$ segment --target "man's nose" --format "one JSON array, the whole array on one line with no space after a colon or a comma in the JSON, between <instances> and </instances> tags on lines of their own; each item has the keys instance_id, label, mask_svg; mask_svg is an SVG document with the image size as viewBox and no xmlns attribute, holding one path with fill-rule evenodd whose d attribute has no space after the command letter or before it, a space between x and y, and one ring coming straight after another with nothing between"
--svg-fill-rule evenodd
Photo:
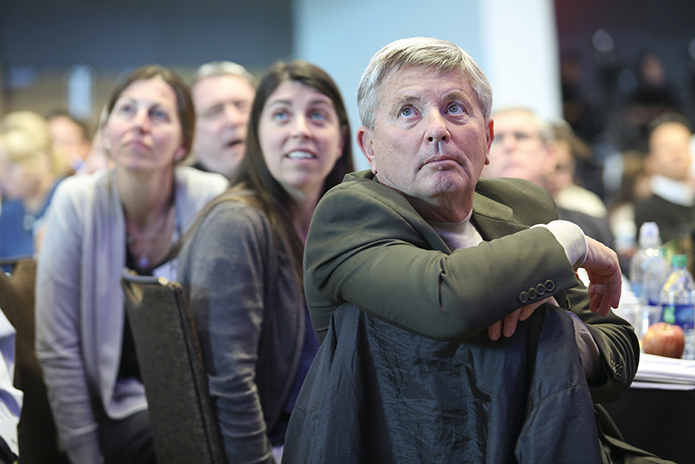
<instances>
[{"instance_id":1,"label":"man's nose","mask_svg":"<svg viewBox=\"0 0 695 464\"><path fill-rule=\"evenodd\" d=\"M439 142L448 140L449 135L445 120L438 110L433 110L428 113L427 119L428 118L427 132L426 136L428 142L438 143Z\"/></svg>"},{"instance_id":2,"label":"man's nose","mask_svg":"<svg viewBox=\"0 0 695 464\"><path fill-rule=\"evenodd\" d=\"M244 120L244 116L240 110L233 104L227 104L224 108L225 119L228 124L235 126L243 124Z\"/></svg>"},{"instance_id":3,"label":"man's nose","mask_svg":"<svg viewBox=\"0 0 695 464\"><path fill-rule=\"evenodd\" d=\"M502 133L496 134L494 144L498 145L506 151L511 151L517 146L518 140L515 134L511 132Z\"/></svg>"}]
</instances>

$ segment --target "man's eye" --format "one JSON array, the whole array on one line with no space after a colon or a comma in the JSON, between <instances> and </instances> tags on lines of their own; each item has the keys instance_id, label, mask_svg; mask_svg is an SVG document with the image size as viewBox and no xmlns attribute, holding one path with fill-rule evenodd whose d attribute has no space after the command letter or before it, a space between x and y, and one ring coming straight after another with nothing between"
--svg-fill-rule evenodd
<instances>
[{"instance_id":1,"label":"man's eye","mask_svg":"<svg viewBox=\"0 0 695 464\"><path fill-rule=\"evenodd\" d=\"M526 140L530 138L529 134L528 134L521 132L515 132L513 135L517 142L525 141Z\"/></svg>"},{"instance_id":2,"label":"man's eye","mask_svg":"<svg viewBox=\"0 0 695 464\"><path fill-rule=\"evenodd\" d=\"M459 104L453 104L449 106L448 111L449 113L454 114L460 114L464 112L464 111L463 107Z\"/></svg>"},{"instance_id":3,"label":"man's eye","mask_svg":"<svg viewBox=\"0 0 695 464\"><path fill-rule=\"evenodd\" d=\"M221 107L217 106L210 108L205 111L202 113L202 117L205 119L211 120L215 119L221 115L222 111Z\"/></svg>"},{"instance_id":4,"label":"man's eye","mask_svg":"<svg viewBox=\"0 0 695 464\"><path fill-rule=\"evenodd\" d=\"M250 102L242 101L237 101L239 102L235 102L235 105L238 110L243 113L249 113L251 109L251 104Z\"/></svg>"},{"instance_id":5,"label":"man's eye","mask_svg":"<svg viewBox=\"0 0 695 464\"><path fill-rule=\"evenodd\" d=\"M405 107L400 111L401 116L408 117L413 115L414 113L414 112L413 108L409 107Z\"/></svg>"}]
</instances>

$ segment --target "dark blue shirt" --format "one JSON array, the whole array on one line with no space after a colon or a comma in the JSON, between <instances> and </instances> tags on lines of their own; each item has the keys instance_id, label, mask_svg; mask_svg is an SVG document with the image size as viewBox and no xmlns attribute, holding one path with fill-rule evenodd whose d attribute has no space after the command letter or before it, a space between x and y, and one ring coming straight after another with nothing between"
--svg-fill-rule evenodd
<instances>
[{"instance_id":1,"label":"dark blue shirt","mask_svg":"<svg viewBox=\"0 0 695 464\"><path fill-rule=\"evenodd\" d=\"M54 186L50 191L42 207L34 214L27 212L21 200L17 199L7 199L2 202L2 208L0 211L0 258L8 258L18 256L34 255L34 231L44 216L47 210L58 182Z\"/></svg>"}]
</instances>

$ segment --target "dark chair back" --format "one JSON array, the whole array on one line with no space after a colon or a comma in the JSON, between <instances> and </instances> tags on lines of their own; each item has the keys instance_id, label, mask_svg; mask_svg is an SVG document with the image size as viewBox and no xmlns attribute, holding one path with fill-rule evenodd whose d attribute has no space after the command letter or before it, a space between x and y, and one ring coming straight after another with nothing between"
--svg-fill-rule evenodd
<instances>
[{"instance_id":1,"label":"dark chair back","mask_svg":"<svg viewBox=\"0 0 695 464\"><path fill-rule=\"evenodd\" d=\"M0 307L16 330L15 370L14 385L24 393L23 405L18 430L19 449L22 464L61 462L62 455L59 449L56 427L50 407L41 369L36 356L35 347L35 315L34 310L35 294L36 262L30 257L0 259L0 266L9 266L13 269L9 276L0 270Z\"/></svg>"},{"instance_id":2,"label":"dark chair back","mask_svg":"<svg viewBox=\"0 0 695 464\"><path fill-rule=\"evenodd\" d=\"M185 294L180 284L161 278L137 276L126 270L122 278L127 313L132 331L142 378L146 391L153 439L158 462L171 464L184 463L222 463L226 462L216 413L209 394L207 377L197 336Z\"/></svg>"}]
</instances>

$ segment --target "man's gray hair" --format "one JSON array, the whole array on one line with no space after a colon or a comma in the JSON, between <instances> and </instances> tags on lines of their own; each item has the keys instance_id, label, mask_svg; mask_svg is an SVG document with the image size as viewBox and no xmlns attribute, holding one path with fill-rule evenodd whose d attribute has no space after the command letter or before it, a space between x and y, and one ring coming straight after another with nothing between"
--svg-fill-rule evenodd
<instances>
[{"instance_id":1,"label":"man's gray hair","mask_svg":"<svg viewBox=\"0 0 695 464\"><path fill-rule=\"evenodd\" d=\"M370 129L374 128L376 110L382 83L392 70L410 66L428 68L440 73L444 73L457 68L468 78L471 85L476 94L485 118L489 118L492 106L492 90L490 84L482 70L472 58L462 49L452 42L432 38L420 37L396 40L385 46L373 56L362 76L358 87L357 100L358 110L362 124Z\"/></svg>"},{"instance_id":2,"label":"man's gray hair","mask_svg":"<svg viewBox=\"0 0 695 464\"><path fill-rule=\"evenodd\" d=\"M257 79L242 66L236 63L228 61L217 61L204 64L198 69L195 77L191 85L191 89L201 80L208 77L214 77L230 75L240 77L244 79L255 89L257 85Z\"/></svg>"}]
</instances>

